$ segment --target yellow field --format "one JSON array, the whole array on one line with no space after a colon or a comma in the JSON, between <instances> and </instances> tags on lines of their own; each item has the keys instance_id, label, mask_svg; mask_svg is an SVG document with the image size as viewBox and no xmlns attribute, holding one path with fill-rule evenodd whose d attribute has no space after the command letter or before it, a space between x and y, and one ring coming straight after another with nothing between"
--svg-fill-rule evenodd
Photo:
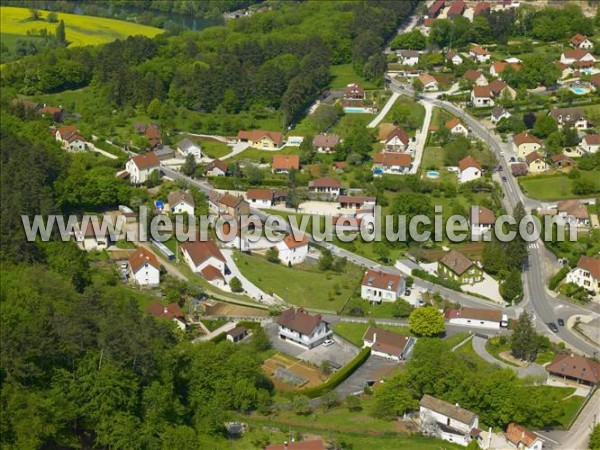
<instances>
[{"instance_id":1,"label":"yellow field","mask_svg":"<svg viewBox=\"0 0 600 450\"><path fill-rule=\"evenodd\" d=\"M64 20L67 40L70 47L75 46L97 45L106 43L132 35L141 35L153 37L165 31L152 27L119 20L58 12L58 20ZM28 30L39 30L44 28L54 34L58 23L49 23L44 20L29 21L30 13L27 8L5 7L0 7L0 25L1 35L26 36ZM40 10L40 15L43 20L49 12Z\"/></svg>"}]
</instances>

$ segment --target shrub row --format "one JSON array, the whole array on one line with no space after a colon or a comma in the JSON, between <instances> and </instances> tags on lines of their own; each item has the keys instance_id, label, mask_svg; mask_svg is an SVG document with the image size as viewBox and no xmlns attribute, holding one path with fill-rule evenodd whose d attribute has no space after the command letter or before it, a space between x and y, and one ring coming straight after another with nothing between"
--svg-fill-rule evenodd
<instances>
[{"instance_id":1,"label":"shrub row","mask_svg":"<svg viewBox=\"0 0 600 450\"><path fill-rule=\"evenodd\" d=\"M210 340L215 343L219 343L225 340L226 340L226 332L221 332L223 333L220 333L213 338Z\"/></svg>"},{"instance_id":2,"label":"shrub row","mask_svg":"<svg viewBox=\"0 0 600 450\"><path fill-rule=\"evenodd\" d=\"M238 326L244 327L251 330L255 330L262 327L261 323L256 321L241 321L237 323L237 327Z\"/></svg>"},{"instance_id":3,"label":"shrub row","mask_svg":"<svg viewBox=\"0 0 600 450\"><path fill-rule=\"evenodd\" d=\"M458 282L449 279L439 278L428 273L427 271L419 269L412 269L412 275L422 279L439 285L443 287L457 291L462 292L461 286Z\"/></svg>"},{"instance_id":4,"label":"shrub row","mask_svg":"<svg viewBox=\"0 0 600 450\"><path fill-rule=\"evenodd\" d=\"M353 373L368 359L371 350L368 346L367 348L362 349L356 357L336 373L332 375L332 377L324 383L318 386L301 390L299 393L307 396L310 398L316 398L322 396L336 387L349 377Z\"/></svg>"},{"instance_id":5,"label":"shrub row","mask_svg":"<svg viewBox=\"0 0 600 450\"><path fill-rule=\"evenodd\" d=\"M569 267L565 266L560 269L551 279L549 283L549 288L552 290L556 289L556 288L560 282L564 279L569 271Z\"/></svg>"}]
</instances>

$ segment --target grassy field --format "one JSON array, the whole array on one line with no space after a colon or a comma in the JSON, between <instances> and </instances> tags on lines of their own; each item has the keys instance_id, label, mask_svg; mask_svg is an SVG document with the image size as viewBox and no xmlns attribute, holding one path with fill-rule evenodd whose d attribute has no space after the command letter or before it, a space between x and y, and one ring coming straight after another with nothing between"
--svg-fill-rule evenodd
<instances>
[{"instance_id":1,"label":"grassy field","mask_svg":"<svg viewBox=\"0 0 600 450\"><path fill-rule=\"evenodd\" d=\"M374 89L378 87L373 82L365 80L364 78L357 74L352 65L353 64L344 64L340 65L335 65L330 67L330 70L332 77L329 87L332 89L339 89L344 88L351 83L358 83L366 89Z\"/></svg>"},{"instance_id":2,"label":"grassy field","mask_svg":"<svg viewBox=\"0 0 600 450\"><path fill-rule=\"evenodd\" d=\"M230 153L233 150L228 145L222 142L209 139L205 139L194 136L188 135L181 135L181 139L177 139L178 142L186 138L200 145L203 153L210 158L219 158Z\"/></svg>"},{"instance_id":3,"label":"grassy field","mask_svg":"<svg viewBox=\"0 0 600 450\"><path fill-rule=\"evenodd\" d=\"M164 30L152 27L119 20L81 15L71 14L60 12L57 20L64 20L65 24L66 37L70 47L102 44L133 35L140 35L153 37L164 32ZM1 35L3 44L8 46L16 41L15 36L27 37L27 31L46 29L54 34L57 24L42 20L30 21L30 11L26 8L6 7L2 6L0 10L1 22ZM41 18L45 19L48 11L40 11Z\"/></svg>"},{"instance_id":4,"label":"grassy field","mask_svg":"<svg viewBox=\"0 0 600 450\"><path fill-rule=\"evenodd\" d=\"M228 162L245 161L250 161L258 163L271 163L275 154L299 154L299 147L287 147L287 146L282 149L276 151L262 150L251 147L236 155L232 157L227 159Z\"/></svg>"},{"instance_id":5,"label":"grassy field","mask_svg":"<svg viewBox=\"0 0 600 450\"><path fill-rule=\"evenodd\" d=\"M334 324L333 331L340 336L357 346L362 347L363 343L363 337L370 324L368 323L360 323L341 322ZM408 336L412 335L408 327L401 326L377 325L380 328L392 331L398 334Z\"/></svg>"},{"instance_id":6,"label":"grassy field","mask_svg":"<svg viewBox=\"0 0 600 450\"><path fill-rule=\"evenodd\" d=\"M593 197L593 194L582 196L575 195L572 191L574 180L565 175L559 175L557 176L548 176L524 177L519 179L520 185L526 195L532 198L540 200L558 200L581 197ZM598 185L598 179L600 176L600 171L581 171L581 178L589 180Z\"/></svg>"},{"instance_id":7,"label":"grassy field","mask_svg":"<svg viewBox=\"0 0 600 450\"><path fill-rule=\"evenodd\" d=\"M304 307L331 311L339 309L350 295L354 292L359 282L362 271L357 267L348 263L345 273L325 272L319 271L316 266L305 264L291 268L268 262L264 257L236 252L234 258L239 269L246 278L267 293L273 292L290 303Z\"/></svg>"}]
</instances>

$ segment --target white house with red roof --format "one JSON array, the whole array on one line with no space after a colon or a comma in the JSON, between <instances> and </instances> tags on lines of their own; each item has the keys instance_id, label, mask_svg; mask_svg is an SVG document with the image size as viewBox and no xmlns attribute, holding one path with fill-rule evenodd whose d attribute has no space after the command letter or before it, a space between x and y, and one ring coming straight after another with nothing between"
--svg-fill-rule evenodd
<instances>
[{"instance_id":1,"label":"white house with red roof","mask_svg":"<svg viewBox=\"0 0 600 450\"><path fill-rule=\"evenodd\" d=\"M395 127L388 135L385 141L385 150L389 152L405 152L409 143L409 137L407 132L401 127Z\"/></svg>"},{"instance_id":2,"label":"white house with red roof","mask_svg":"<svg viewBox=\"0 0 600 450\"><path fill-rule=\"evenodd\" d=\"M445 127L449 130L451 134L460 134L466 137L469 133L469 131L465 125L457 118L452 118L454 119L451 119L445 123Z\"/></svg>"},{"instance_id":3,"label":"white house with red roof","mask_svg":"<svg viewBox=\"0 0 600 450\"><path fill-rule=\"evenodd\" d=\"M593 154L597 152L600 148L600 134L593 134L584 136L578 147L580 149L584 152Z\"/></svg>"},{"instance_id":4,"label":"white house with red roof","mask_svg":"<svg viewBox=\"0 0 600 450\"><path fill-rule=\"evenodd\" d=\"M589 291L600 293L600 258L596 258L587 256L582 256L579 261L577 267L570 271L567 275L567 282L573 283Z\"/></svg>"},{"instance_id":5,"label":"white house with red roof","mask_svg":"<svg viewBox=\"0 0 600 450\"><path fill-rule=\"evenodd\" d=\"M415 339L400 335L391 331L369 325L369 327L363 336L363 348L367 347L371 348L371 355L386 358L395 361L405 360L408 356L412 347L416 340Z\"/></svg>"},{"instance_id":6,"label":"white house with red roof","mask_svg":"<svg viewBox=\"0 0 600 450\"><path fill-rule=\"evenodd\" d=\"M160 159L152 152L148 152L146 153L137 155L132 157L126 164L126 170L129 174L130 182L133 184L140 184L146 182L154 170L160 170Z\"/></svg>"},{"instance_id":7,"label":"white house with red roof","mask_svg":"<svg viewBox=\"0 0 600 450\"><path fill-rule=\"evenodd\" d=\"M570 41L571 46L575 48L590 50L594 48L594 43L590 40L584 35L578 33L571 38Z\"/></svg>"},{"instance_id":8,"label":"white house with red roof","mask_svg":"<svg viewBox=\"0 0 600 450\"><path fill-rule=\"evenodd\" d=\"M542 450L544 444L544 440L526 428L513 422L509 423L505 436L507 440L516 448L520 450Z\"/></svg>"},{"instance_id":9,"label":"white house with red roof","mask_svg":"<svg viewBox=\"0 0 600 450\"><path fill-rule=\"evenodd\" d=\"M458 179L459 183L464 183L468 182L473 181L482 177L482 170L480 165L472 156L468 156L460 160L458 165L459 169L459 174Z\"/></svg>"},{"instance_id":10,"label":"white house with red roof","mask_svg":"<svg viewBox=\"0 0 600 450\"><path fill-rule=\"evenodd\" d=\"M270 208L273 204L273 191L269 189L254 189L248 189L246 195L246 199L251 206L258 208Z\"/></svg>"},{"instance_id":11,"label":"white house with red roof","mask_svg":"<svg viewBox=\"0 0 600 450\"><path fill-rule=\"evenodd\" d=\"M140 247L131 255L128 261L130 280L141 286L158 286L160 282L160 264L155 255L145 248Z\"/></svg>"},{"instance_id":12,"label":"white house with red roof","mask_svg":"<svg viewBox=\"0 0 600 450\"><path fill-rule=\"evenodd\" d=\"M485 63L489 61L491 57L491 54L485 49L480 46L474 45L469 51L469 56L474 59L478 62L481 63Z\"/></svg>"},{"instance_id":13,"label":"white house with red roof","mask_svg":"<svg viewBox=\"0 0 600 450\"><path fill-rule=\"evenodd\" d=\"M524 159L528 154L539 151L543 144L541 140L527 132L521 132L513 137L513 147L518 157Z\"/></svg>"},{"instance_id":14,"label":"white house with red roof","mask_svg":"<svg viewBox=\"0 0 600 450\"><path fill-rule=\"evenodd\" d=\"M281 340L292 342L308 349L314 348L327 339L331 338L333 332L330 327L330 324L324 320L320 314L312 315L302 308L291 308L284 311L278 316L276 321L278 325L278 335Z\"/></svg>"},{"instance_id":15,"label":"white house with red roof","mask_svg":"<svg viewBox=\"0 0 600 450\"><path fill-rule=\"evenodd\" d=\"M585 67L593 65L596 61L595 57L587 50L583 48L577 48L573 49L565 49L561 55L560 62L566 65L571 65L575 64L579 66Z\"/></svg>"},{"instance_id":16,"label":"white house with red roof","mask_svg":"<svg viewBox=\"0 0 600 450\"><path fill-rule=\"evenodd\" d=\"M490 232L494 227L496 219L494 213L486 207L482 206L471 206L469 213L469 223L471 230L471 235L476 238Z\"/></svg>"},{"instance_id":17,"label":"white house with red roof","mask_svg":"<svg viewBox=\"0 0 600 450\"><path fill-rule=\"evenodd\" d=\"M384 151L375 155L373 169L375 174L385 173L386 174L405 174L409 172L412 164L412 159L410 155L406 153L388 152Z\"/></svg>"},{"instance_id":18,"label":"white house with red roof","mask_svg":"<svg viewBox=\"0 0 600 450\"><path fill-rule=\"evenodd\" d=\"M475 86L471 92L471 101L474 107L478 108L494 106L493 94L489 86Z\"/></svg>"},{"instance_id":19,"label":"white house with red roof","mask_svg":"<svg viewBox=\"0 0 600 450\"><path fill-rule=\"evenodd\" d=\"M276 247L278 251L278 256L281 262L286 265L295 265L304 262L308 254L309 246L308 238L303 234L299 234L299 236L295 236L294 234L288 234L284 239L277 243Z\"/></svg>"},{"instance_id":20,"label":"white house with red roof","mask_svg":"<svg viewBox=\"0 0 600 450\"><path fill-rule=\"evenodd\" d=\"M183 242L180 246L181 252L192 271L199 274L214 285L222 288L225 284L226 260L214 241L209 239L205 241L199 241L201 240Z\"/></svg>"},{"instance_id":21,"label":"white house with red roof","mask_svg":"<svg viewBox=\"0 0 600 450\"><path fill-rule=\"evenodd\" d=\"M61 143L62 147L67 150L74 151L82 151L86 150L86 144L85 140L78 132L76 125L65 125L67 126L62 126L57 129L54 135L56 141Z\"/></svg>"},{"instance_id":22,"label":"white house with red roof","mask_svg":"<svg viewBox=\"0 0 600 450\"><path fill-rule=\"evenodd\" d=\"M341 194L342 190L342 185L340 180L335 178L325 177L309 181L308 187L310 192L316 194L324 194L331 197L336 198Z\"/></svg>"},{"instance_id":23,"label":"white house with red roof","mask_svg":"<svg viewBox=\"0 0 600 450\"><path fill-rule=\"evenodd\" d=\"M367 270L364 275L361 285L361 298L373 303L392 302L396 301L405 290L405 280L401 275L388 273L374 270Z\"/></svg>"}]
</instances>

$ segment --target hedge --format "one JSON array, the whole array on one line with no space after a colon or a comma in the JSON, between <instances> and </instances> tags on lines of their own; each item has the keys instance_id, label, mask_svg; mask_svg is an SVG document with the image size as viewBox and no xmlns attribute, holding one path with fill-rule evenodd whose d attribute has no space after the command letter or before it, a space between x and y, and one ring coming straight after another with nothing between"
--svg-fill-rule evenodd
<instances>
[{"instance_id":1,"label":"hedge","mask_svg":"<svg viewBox=\"0 0 600 450\"><path fill-rule=\"evenodd\" d=\"M221 332L223 333L220 333L213 338L210 340L215 343L219 343L225 340L227 335L226 332Z\"/></svg>"},{"instance_id":2,"label":"hedge","mask_svg":"<svg viewBox=\"0 0 600 450\"><path fill-rule=\"evenodd\" d=\"M549 288L552 290L556 289L556 288L560 282L564 279L569 271L569 267L565 266L560 269L551 279L549 284Z\"/></svg>"},{"instance_id":3,"label":"hedge","mask_svg":"<svg viewBox=\"0 0 600 450\"><path fill-rule=\"evenodd\" d=\"M248 329L255 330L262 327L262 326L261 322L255 321L241 321L237 323L238 328L240 326L244 327Z\"/></svg>"},{"instance_id":4,"label":"hedge","mask_svg":"<svg viewBox=\"0 0 600 450\"><path fill-rule=\"evenodd\" d=\"M439 278L428 273L427 271L419 269L412 269L412 275L414 276L441 286L455 291L462 292L462 289L459 283L449 279Z\"/></svg>"},{"instance_id":5,"label":"hedge","mask_svg":"<svg viewBox=\"0 0 600 450\"><path fill-rule=\"evenodd\" d=\"M310 398L316 398L321 396L335 388L345 380L353 373L370 357L371 350L368 346L367 348L362 349L357 356L340 370L332 375L332 377L324 383L318 386L301 390L297 393L308 396Z\"/></svg>"}]
</instances>

